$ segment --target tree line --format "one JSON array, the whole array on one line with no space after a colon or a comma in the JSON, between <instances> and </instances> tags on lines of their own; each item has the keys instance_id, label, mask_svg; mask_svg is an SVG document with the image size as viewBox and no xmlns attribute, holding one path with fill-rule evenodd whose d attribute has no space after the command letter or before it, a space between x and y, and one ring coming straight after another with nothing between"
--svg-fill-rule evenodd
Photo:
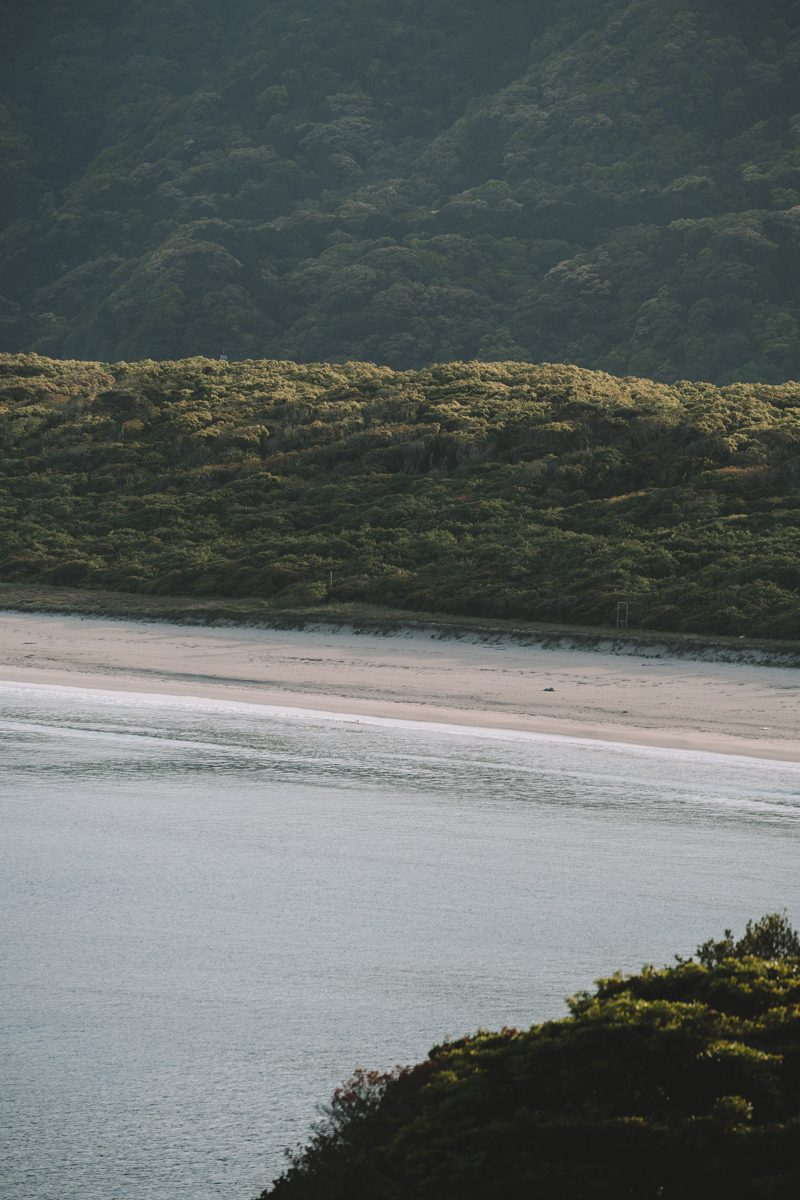
<instances>
[{"instance_id":1,"label":"tree line","mask_svg":"<svg viewBox=\"0 0 800 1200\"><path fill-rule=\"evenodd\" d=\"M631 622L639 628L784 638L800 637L800 386L662 384L557 365L454 363L404 373L371 364L302 364L274 361L221 362L206 359L108 364L48 360L31 354L0 356L0 568L3 579L147 593L261 597L279 605L323 605L333 599L411 610L593 625L612 622L618 599L630 602Z\"/></svg>"}]
</instances>

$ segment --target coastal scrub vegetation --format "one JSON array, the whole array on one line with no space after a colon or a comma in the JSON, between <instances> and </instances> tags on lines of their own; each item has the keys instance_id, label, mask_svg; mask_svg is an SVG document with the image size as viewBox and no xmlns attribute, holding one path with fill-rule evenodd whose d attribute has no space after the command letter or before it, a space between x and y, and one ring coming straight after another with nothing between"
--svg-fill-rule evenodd
<instances>
[{"instance_id":1,"label":"coastal scrub vegetation","mask_svg":"<svg viewBox=\"0 0 800 1200\"><path fill-rule=\"evenodd\" d=\"M581 993L570 1001L570 1016L520 1031L483 1032L433 1048L424 1063L386 1073L360 1071L335 1094L308 1146L292 1155L286 1173L260 1196L260 1200L572 1200L615 1200L626 1195L641 1200L795 1200L800 1186L800 940L783 915L773 914L749 924L745 936L735 943L730 934L698 948L698 958L600 980L594 992Z\"/></svg>"},{"instance_id":2,"label":"coastal scrub vegetation","mask_svg":"<svg viewBox=\"0 0 800 1200\"><path fill-rule=\"evenodd\" d=\"M618 599L630 602L632 624L640 628L792 639L800 636L800 385L657 383L556 365L453 363L406 373L364 363L300 365L292 362L191 360L108 364L50 360L33 355L0 355L0 568L4 581L155 594L263 598L286 606L357 602L406 610L589 625L612 624Z\"/></svg>"},{"instance_id":3,"label":"coastal scrub vegetation","mask_svg":"<svg viewBox=\"0 0 800 1200\"><path fill-rule=\"evenodd\" d=\"M536 0L174 0L170 3L30 0L4 6L5 57L0 85L0 347L65 357L171 359L195 355L380 361L401 370L454 359L565 361L618 374L775 383L800 376L800 3L796 0Z\"/></svg>"}]
</instances>

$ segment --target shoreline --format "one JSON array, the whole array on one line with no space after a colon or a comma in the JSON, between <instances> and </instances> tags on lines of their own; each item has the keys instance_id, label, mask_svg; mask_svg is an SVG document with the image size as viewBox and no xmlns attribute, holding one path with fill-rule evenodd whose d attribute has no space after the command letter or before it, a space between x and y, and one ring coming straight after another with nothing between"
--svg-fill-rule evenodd
<instances>
[{"instance_id":1,"label":"shoreline","mask_svg":"<svg viewBox=\"0 0 800 1200\"><path fill-rule=\"evenodd\" d=\"M323 630L288 631L244 626L195 626L94 617L0 612L0 682L248 703L331 715L567 738L659 749L700 752L800 763L800 673L789 668L697 662L674 658L641 658L639 662L597 650L521 645L511 641L441 640L430 634L405 632L390 638L381 634Z\"/></svg>"},{"instance_id":2,"label":"shoreline","mask_svg":"<svg viewBox=\"0 0 800 1200\"><path fill-rule=\"evenodd\" d=\"M288 709L312 718L346 720L493 736L506 734L584 742L641 749L699 753L764 760L783 764L800 762L800 748L793 750L784 743L745 740L738 738L676 730L639 730L634 727L591 725L565 721L500 714L489 711L416 706L400 702L372 702L305 694L270 692L263 695L231 685L208 686L197 683L175 683L171 690L163 691L163 686L131 676L85 675L34 671L12 673L0 667L0 684L53 688L66 691L97 691L106 694L148 696L158 700L180 699L232 704L282 711Z\"/></svg>"}]
</instances>

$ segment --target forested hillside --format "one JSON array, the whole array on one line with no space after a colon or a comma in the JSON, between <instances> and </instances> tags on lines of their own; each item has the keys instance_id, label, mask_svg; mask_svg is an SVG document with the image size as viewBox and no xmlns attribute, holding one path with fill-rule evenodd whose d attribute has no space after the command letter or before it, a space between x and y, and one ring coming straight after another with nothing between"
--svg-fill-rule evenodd
<instances>
[{"instance_id":1,"label":"forested hillside","mask_svg":"<svg viewBox=\"0 0 800 1200\"><path fill-rule=\"evenodd\" d=\"M613 621L617 599L629 600L633 625L666 630L799 637L800 627L800 386L661 384L553 365L454 363L406 373L368 364L314 365L257 361L226 364L205 359L108 365L19 356L0 356L0 572L8 580L157 593L263 597L287 604L359 601L414 610L596 625Z\"/></svg>"},{"instance_id":2,"label":"forested hillside","mask_svg":"<svg viewBox=\"0 0 800 1200\"><path fill-rule=\"evenodd\" d=\"M0 124L0 337L4 349L85 358L174 358L192 355L374 361L405 369L453 359L560 361L649 377L780 382L800 376L800 15L799 0L537 0L180 0L113 5L104 0L4 0Z\"/></svg>"}]
</instances>

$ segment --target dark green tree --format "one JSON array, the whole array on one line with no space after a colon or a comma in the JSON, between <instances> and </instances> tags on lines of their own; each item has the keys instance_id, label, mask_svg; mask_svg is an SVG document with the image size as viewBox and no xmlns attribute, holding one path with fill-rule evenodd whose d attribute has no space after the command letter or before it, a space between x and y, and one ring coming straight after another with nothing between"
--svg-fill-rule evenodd
<instances>
[{"instance_id":1,"label":"dark green tree","mask_svg":"<svg viewBox=\"0 0 800 1200\"><path fill-rule=\"evenodd\" d=\"M752 923L738 942L705 943L694 960L600 980L595 991L573 998L569 1017L522 1031L483 1033L434 1048L425 1063L381 1075L360 1072L336 1094L308 1147L294 1154L285 1173L260 1200L398 1200L573 1200L589 1196L593 1200L700 1200L718 1196L736 1200L791 1200L800 1186L800 941L783 914L770 914ZM724 954L706 949L725 945Z\"/></svg>"}]
</instances>

